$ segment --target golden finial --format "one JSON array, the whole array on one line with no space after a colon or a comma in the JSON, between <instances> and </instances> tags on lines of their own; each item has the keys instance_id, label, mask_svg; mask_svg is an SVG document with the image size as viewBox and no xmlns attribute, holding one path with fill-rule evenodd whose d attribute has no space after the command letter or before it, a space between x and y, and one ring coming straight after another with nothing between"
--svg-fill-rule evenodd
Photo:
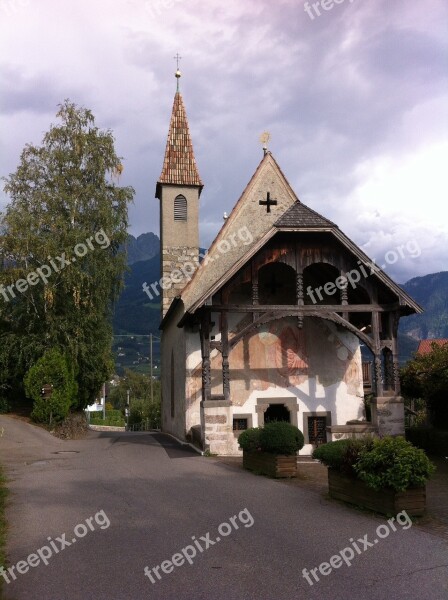
<instances>
[{"instance_id":1,"label":"golden finial","mask_svg":"<svg viewBox=\"0 0 448 600\"><path fill-rule=\"evenodd\" d=\"M266 155L268 151L268 145L271 138L271 135L267 130L260 135L259 140L262 145L265 156Z\"/></svg>"},{"instance_id":2,"label":"golden finial","mask_svg":"<svg viewBox=\"0 0 448 600\"><path fill-rule=\"evenodd\" d=\"M183 59L182 58L179 54L178 52L174 58L176 61L177 68L175 74L175 76L177 80L177 91L179 91L179 81L181 76L181 72L179 68L179 60Z\"/></svg>"}]
</instances>

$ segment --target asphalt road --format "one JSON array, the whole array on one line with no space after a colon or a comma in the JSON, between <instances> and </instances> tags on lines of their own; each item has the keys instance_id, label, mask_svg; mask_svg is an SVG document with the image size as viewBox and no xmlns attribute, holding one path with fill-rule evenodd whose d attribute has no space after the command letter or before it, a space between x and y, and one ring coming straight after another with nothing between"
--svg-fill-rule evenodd
<instances>
[{"instance_id":1,"label":"asphalt road","mask_svg":"<svg viewBox=\"0 0 448 600\"><path fill-rule=\"evenodd\" d=\"M444 540L410 526L403 515L394 532L385 519L360 512L297 487L247 473L184 449L167 436L154 434L92 433L83 441L59 441L41 429L7 417L0 417L0 461L6 466L11 494L7 515L10 523L8 554L15 578L6 570L10 583L5 583L5 600L129 600L152 599L176 600L291 600L295 599L362 600L448 599L448 545ZM328 564L315 572L318 582L310 575L311 586L302 575L303 568L316 569L344 549L349 567L341 557L332 559L336 568Z\"/></svg>"}]
</instances>

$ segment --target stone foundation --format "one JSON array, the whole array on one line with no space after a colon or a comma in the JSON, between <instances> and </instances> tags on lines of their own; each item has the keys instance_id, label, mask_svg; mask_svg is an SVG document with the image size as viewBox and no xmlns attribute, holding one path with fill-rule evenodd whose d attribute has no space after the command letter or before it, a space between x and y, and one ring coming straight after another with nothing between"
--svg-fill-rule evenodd
<instances>
[{"instance_id":1,"label":"stone foundation","mask_svg":"<svg viewBox=\"0 0 448 600\"><path fill-rule=\"evenodd\" d=\"M232 454L233 440L233 423L231 406L231 402L221 401L209 401L203 403L203 414L205 427L204 438L204 449L208 450L213 454Z\"/></svg>"},{"instance_id":2,"label":"stone foundation","mask_svg":"<svg viewBox=\"0 0 448 600\"><path fill-rule=\"evenodd\" d=\"M404 404L402 396L394 396L384 397L377 397L372 399L371 407L372 415L372 424L376 426L381 437L388 435L396 436L400 435L405 436L405 430Z\"/></svg>"}]
</instances>

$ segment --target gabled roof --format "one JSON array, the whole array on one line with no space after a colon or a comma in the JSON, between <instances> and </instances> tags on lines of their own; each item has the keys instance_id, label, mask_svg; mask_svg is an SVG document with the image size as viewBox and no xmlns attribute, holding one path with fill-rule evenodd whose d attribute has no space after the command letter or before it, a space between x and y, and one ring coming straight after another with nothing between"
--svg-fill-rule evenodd
<instances>
[{"instance_id":1,"label":"gabled roof","mask_svg":"<svg viewBox=\"0 0 448 600\"><path fill-rule=\"evenodd\" d=\"M279 228L332 228L337 226L333 223L315 211L309 208L300 202L297 202L292 206L276 221L275 226Z\"/></svg>"},{"instance_id":2,"label":"gabled roof","mask_svg":"<svg viewBox=\"0 0 448 600\"><path fill-rule=\"evenodd\" d=\"M192 314L200 307L233 276L274 236L280 231L308 231L326 232L336 238L346 249L367 266L372 266L372 260L332 222L300 202L280 168L269 151L261 161L249 183L213 242L207 255L177 299L183 302L186 313ZM421 307L379 267L375 266L375 276L397 296L399 304L408 312L423 313ZM276 202L267 213L266 206L260 205L260 200L265 200L267 191ZM251 234L250 242L238 241L238 233L245 229ZM232 239L238 243L234 244L227 243ZM164 319L162 325L167 321L168 313Z\"/></svg>"},{"instance_id":3,"label":"gabled roof","mask_svg":"<svg viewBox=\"0 0 448 600\"><path fill-rule=\"evenodd\" d=\"M448 344L448 339L424 339L419 342L419 345L417 351L418 354L426 354L431 352L432 350L432 344L435 344L434 343L439 346L443 346L447 344Z\"/></svg>"},{"instance_id":4,"label":"gabled roof","mask_svg":"<svg viewBox=\"0 0 448 600\"><path fill-rule=\"evenodd\" d=\"M209 295L209 291L225 279L228 272L253 248L258 248L260 240L264 240L268 233L275 235L274 224L298 199L271 153L267 152L259 164L253 176L210 247L208 254L194 274L191 280L183 290L181 296L187 311L195 310L205 295ZM260 200L264 201L268 192L276 204L271 206L269 213L265 205L260 205ZM247 238L243 237L242 232L247 232Z\"/></svg>"},{"instance_id":5,"label":"gabled roof","mask_svg":"<svg viewBox=\"0 0 448 600\"><path fill-rule=\"evenodd\" d=\"M187 117L182 97L178 90L175 94L165 154L161 175L157 184L156 197L159 197L160 184L186 185L199 186L202 190L203 184L199 174L194 154Z\"/></svg>"}]
</instances>

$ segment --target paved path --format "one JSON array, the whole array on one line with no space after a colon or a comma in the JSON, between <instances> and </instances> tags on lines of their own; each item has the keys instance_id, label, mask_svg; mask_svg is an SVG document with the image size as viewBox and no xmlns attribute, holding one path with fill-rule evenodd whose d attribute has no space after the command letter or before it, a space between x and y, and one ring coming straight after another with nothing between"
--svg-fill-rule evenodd
<instances>
[{"instance_id":1,"label":"paved path","mask_svg":"<svg viewBox=\"0 0 448 600\"><path fill-rule=\"evenodd\" d=\"M292 600L304 598L328 600L375 600L448 599L448 542L411 526L405 521L392 533L384 520L320 498L315 492L253 475L211 459L199 457L161 434L91 433L86 440L62 442L40 429L7 417L0 417L4 433L0 440L0 457L10 477L9 538L9 566L15 565L47 544L59 550L48 559L48 566L37 565L4 586L6 600L149 600ZM314 571L319 580L310 586L302 575L302 568L314 569L350 545L354 556L350 567L344 563L326 575ZM190 559L193 565L164 563L165 573L159 568L160 579L150 570L154 583L144 575L145 565L152 569L181 552L192 555L196 541L203 549L207 543L200 536L216 542ZM364 542L357 542L360 555L351 546L367 534L368 543L379 542L363 551ZM61 536L65 533L70 545L59 551ZM185 556L175 556L175 563L181 563ZM390 533L384 540L378 537Z\"/></svg>"}]
</instances>

